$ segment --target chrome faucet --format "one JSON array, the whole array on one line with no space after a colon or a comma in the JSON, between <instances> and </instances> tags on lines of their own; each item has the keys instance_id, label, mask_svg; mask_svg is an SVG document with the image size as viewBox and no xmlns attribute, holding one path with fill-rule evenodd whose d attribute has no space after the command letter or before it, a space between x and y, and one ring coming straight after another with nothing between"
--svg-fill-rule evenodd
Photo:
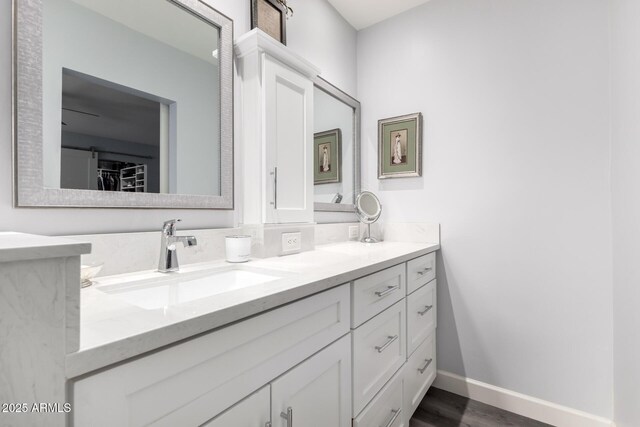
<instances>
[{"instance_id":1,"label":"chrome faucet","mask_svg":"<svg viewBox=\"0 0 640 427\"><path fill-rule=\"evenodd\" d=\"M179 267L176 248L176 243L182 243L184 247L197 246L197 239L193 236L176 236L175 234L177 222L182 221L179 219L165 221L161 233L161 244L160 257L157 271L165 273L178 271Z\"/></svg>"}]
</instances>

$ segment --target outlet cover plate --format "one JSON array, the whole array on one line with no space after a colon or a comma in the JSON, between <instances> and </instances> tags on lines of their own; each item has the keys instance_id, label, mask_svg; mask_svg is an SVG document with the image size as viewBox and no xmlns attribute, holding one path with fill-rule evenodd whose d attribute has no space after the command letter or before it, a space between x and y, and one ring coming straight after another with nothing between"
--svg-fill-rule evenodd
<instances>
[{"instance_id":1,"label":"outlet cover plate","mask_svg":"<svg viewBox=\"0 0 640 427\"><path fill-rule=\"evenodd\" d=\"M282 233L282 253L288 253L297 252L301 251L301 232L294 232L292 233Z\"/></svg>"},{"instance_id":2,"label":"outlet cover plate","mask_svg":"<svg viewBox=\"0 0 640 427\"><path fill-rule=\"evenodd\" d=\"M351 239L357 239L359 236L359 227L357 226L349 226L348 231L348 238Z\"/></svg>"}]
</instances>

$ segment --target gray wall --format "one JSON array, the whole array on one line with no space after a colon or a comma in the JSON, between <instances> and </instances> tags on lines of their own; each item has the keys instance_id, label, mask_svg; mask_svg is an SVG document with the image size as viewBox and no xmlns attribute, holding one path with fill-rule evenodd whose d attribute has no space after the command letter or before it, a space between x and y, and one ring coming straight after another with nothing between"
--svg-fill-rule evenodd
<instances>
[{"instance_id":1,"label":"gray wall","mask_svg":"<svg viewBox=\"0 0 640 427\"><path fill-rule=\"evenodd\" d=\"M640 49L640 3L636 0L612 0L612 7L612 113L613 225L614 307L614 337L615 419L617 427L635 427L640 425L640 304L640 212Z\"/></svg>"},{"instance_id":2,"label":"gray wall","mask_svg":"<svg viewBox=\"0 0 640 427\"><path fill-rule=\"evenodd\" d=\"M355 97L357 88L356 81L356 32L338 12L325 0L294 0L289 2L294 10L294 16L287 21L287 46L321 69L321 76L350 95Z\"/></svg>"},{"instance_id":3,"label":"gray wall","mask_svg":"<svg viewBox=\"0 0 640 427\"><path fill-rule=\"evenodd\" d=\"M153 209L149 210L113 209L16 209L12 207L11 114L11 2L3 0L0 4L0 219L0 232L9 230L54 235L133 231L156 231L165 219L179 217L183 219L183 226L191 229L225 227L233 226L235 213L231 211ZM355 59L350 63L342 58L354 57L357 33L341 19L336 24L336 13L326 0L295 1L296 16L290 20L288 34L291 48L301 55L315 55L316 65L326 72L322 74L330 81L351 86L344 89L352 92L356 80ZM208 0L209 4L234 20L234 33L236 38L250 30L250 2L234 0ZM295 27L294 19L309 20L319 10L325 10L323 14L316 17L318 25L322 27L322 20L331 19L325 26L330 28L339 27L342 38L325 38L324 33L313 32L306 28ZM325 40L326 48L317 40ZM236 119L236 128L241 125Z\"/></svg>"},{"instance_id":4,"label":"gray wall","mask_svg":"<svg viewBox=\"0 0 640 427\"><path fill-rule=\"evenodd\" d=\"M378 192L384 205L384 221L405 222L435 221L442 224L442 257L439 261L438 340L439 369L606 417L612 417L612 292L609 142L609 3L601 0L432 0L424 5L358 33L358 94L363 107L364 187ZM425 117L424 177L377 181L377 119L421 111Z\"/></svg>"}]
</instances>

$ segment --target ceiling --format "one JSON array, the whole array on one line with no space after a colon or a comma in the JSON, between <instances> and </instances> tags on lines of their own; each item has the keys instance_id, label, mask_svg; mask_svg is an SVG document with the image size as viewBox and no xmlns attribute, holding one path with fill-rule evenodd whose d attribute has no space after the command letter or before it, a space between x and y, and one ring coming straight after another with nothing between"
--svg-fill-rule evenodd
<instances>
[{"instance_id":1,"label":"ceiling","mask_svg":"<svg viewBox=\"0 0 640 427\"><path fill-rule=\"evenodd\" d=\"M219 30L205 21L167 1L151 0L70 0L80 5L133 30L187 53L211 63L217 65L217 52L219 41Z\"/></svg>"},{"instance_id":2,"label":"ceiling","mask_svg":"<svg viewBox=\"0 0 640 427\"><path fill-rule=\"evenodd\" d=\"M63 131L155 146L159 145L160 121L160 106L159 102L129 93L123 88L116 89L112 83L110 88L106 83L100 84L98 79L65 70L63 74L62 113Z\"/></svg>"},{"instance_id":3,"label":"ceiling","mask_svg":"<svg viewBox=\"0 0 640 427\"><path fill-rule=\"evenodd\" d=\"M356 30L360 30L408 10L425 3L430 0L328 0L336 9Z\"/></svg>"}]
</instances>

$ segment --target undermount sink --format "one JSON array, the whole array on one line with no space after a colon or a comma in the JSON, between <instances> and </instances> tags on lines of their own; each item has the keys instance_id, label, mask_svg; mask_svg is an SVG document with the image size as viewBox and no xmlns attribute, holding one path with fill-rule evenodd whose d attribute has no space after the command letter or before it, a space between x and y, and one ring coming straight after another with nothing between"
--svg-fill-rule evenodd
<instances>
[{"instance_id":1,"label":"undermount sink","mask_svg":"<svg viewBox=\"0 0 640 427\"><path fill-rule=\"evenodd\" d=\"M194 301L201 299L266 283L283 278L282 273L268 270L256 269L237 266L193 272L164 274L160 273L150 273L153 277L96 286L97 290L118 298L128 303L147 310L164 308Z\"/></svg>"}]
</instances>

